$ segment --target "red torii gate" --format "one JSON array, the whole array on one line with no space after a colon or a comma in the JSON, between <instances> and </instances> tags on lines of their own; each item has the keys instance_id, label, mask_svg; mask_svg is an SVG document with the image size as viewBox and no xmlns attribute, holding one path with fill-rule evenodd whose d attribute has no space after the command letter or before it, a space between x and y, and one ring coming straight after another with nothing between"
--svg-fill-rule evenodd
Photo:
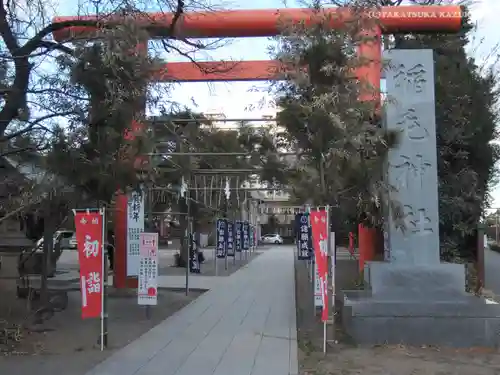
<instances>
[{"instance_id":1,"label":"red torii gate","mask_svg":"<svg viewBox=\"0 0 500 375\"><path fill-rule=\"evenodd\" d=\"M464 12L461 6L401 6L399 7L384 7L365 12L366 17L376 19L379 26L367 32L377 40L359 46L358 54L372 62L358 69L357 76L376 91L380 90L381 68L381 46L379 37L381 33L410 32L458 32L462 25ZM189 38L261 37L277 36L280 32L280 20L295 22L314 22L315 12L310 9L303 9L279 9L239 10L185 13L179 17L174 28L174 35ZM244 62L202 62L203 69L192 63L169 63L152 77L158 81L179 81L183 82L206 81L231 81L276 80L281 66L277 61L246 61ZM137 279L127 277L127 240L127 196L121 193L116 199L115 232L116 239L114 287L137 287ZM169 29L174 18L174 13L154 13L133 18L140 25L150 30L152 38L161 39L165 37L164 31ZM361 228L359 234L360 242L366 246L359 249L361 259L366 260L373 260L375 243L373 231ZM56 41L70 40L73 36L82 37L96 29L85 25L58 30L52 34ZM328 15L335 15L330 21L332 29L338 27L354 15L349 8L327 8L321 11ZM78 20L96 21L98 16L68 16L53 18L54 23ZM361 100L378 100L373 93L368 93ZM119 21L118 16L109 16L107 21ZM225 66L229 69L220 69Z\"/></svg>"}]
</instances>

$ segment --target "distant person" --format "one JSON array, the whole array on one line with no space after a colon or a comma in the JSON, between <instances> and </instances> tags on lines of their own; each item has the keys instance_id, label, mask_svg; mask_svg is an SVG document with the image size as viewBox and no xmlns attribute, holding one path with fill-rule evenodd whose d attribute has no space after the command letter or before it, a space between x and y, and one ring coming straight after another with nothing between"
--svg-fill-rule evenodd
<instances>
[{"instance_id":1,"label":"distant person","mask_svg":"<svg viewBox=\"0 0 500 375\"><path fill-rule=\"evenodd\" d=\"M113 230L109 229L107 232L107 251L109 264L109 268L110 270L114 270L114 261L115 241L115 236Z\"/></svg>"}]
</instances>

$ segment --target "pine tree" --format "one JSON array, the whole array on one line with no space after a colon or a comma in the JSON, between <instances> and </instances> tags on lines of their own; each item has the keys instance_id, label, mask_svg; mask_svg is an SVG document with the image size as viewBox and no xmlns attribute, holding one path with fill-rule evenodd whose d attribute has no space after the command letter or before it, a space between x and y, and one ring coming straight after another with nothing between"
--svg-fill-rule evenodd
<instances>
[{"instance_id":1,"label":"pine tree","mask_svg":"<svg viewBox=\"0 0 500 375\"><path fill-rule=\"evenodd\" d=\"M322 21L312 25L301 25L292 27L280 38L276 55L288 68L286 80L275 85L276 100L280 109L277 115L278 124L286 129L283 138L289 141L288 147L303 153L299 167L290 177L290 184L294 189L293 195L298 204L329 205L340 208L340 212L333 214L332 219L342 223L344 229L337 227L335 231L347 230L345 224L352 225L361 219L378 226L381 221L381 207L388 188L382 177L386 153L396 140L392 134L387 134L376 119L373 102L361 102L359 98L362 87L352 72L363 63L357 56L356 49L360 42L359 29L371 26L370 21L360 17L359 22L347 23L343 29L333 30L328 25L331 19L319 10L315 19Z\"/></svg>"}]
</instances>

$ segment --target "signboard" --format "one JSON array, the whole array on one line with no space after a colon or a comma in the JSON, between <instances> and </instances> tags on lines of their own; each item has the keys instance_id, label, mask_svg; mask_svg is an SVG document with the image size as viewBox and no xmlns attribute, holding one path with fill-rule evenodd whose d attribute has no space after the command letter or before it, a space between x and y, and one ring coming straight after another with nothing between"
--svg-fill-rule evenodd
<instances>
[{"instance_id":1,"label":"signboard","mask_svg":"<svg viewBox=\"0 0 500 375\"><path fill-rule=\"evenodd\" d=\"M139 247L140 241L140 235L144 230L144 192L133 191L128 195L127 218L127 276L137 276L139 271L140 255Z\"/></svg>"},{"instance_id":2,"label":"signboard","mask_svg":"<svg viewBox=\"0 0 500 375\"><path fill-rule=\"evenodd\" d=\"M310 213L310 215L313 239L314 257L319 277L318 277L320 284L320 290L322 298L322 321L325 322L328 320L328 291L327 287L328 283L328 242L327 211L314 211Z\"/></svg>"},{"instance_id":3,"label":"signboard","mask_svg":"<svg viewBox=\"0 0 500 375\"><path fill-rule=\"evenodd\" d=\"M226 256L227 236L228 232L227 227L227 219L218 219L216 223L216 254L217 258L225 258Z\"/></svg>"},{"instance_id":4,"label":"signboard","mask_svg":"<svg viewBox=\"0 0 500 375\"><path fill-rule=\"evenodd\" d=\"M242 234L242 222L240 221L236 221L235 224L235 251L237 252L241 252L242 250L242 239L243 241Z\"/></svg>"},{"instance_id":5,"label":"signboard","mask_svg":"<svg viewBox=\"0 0 500 375\"><path fill-rule=\"evenodd\" d=\"M270 205L262 204L259 211L261 214L270 215L291 215L295 214L301 210L303 206L299 206L279 207L274 204Z\"/></svg>"},{"instance_id":6,"label":"signboard","mask_svg":"<svg viewBox=\"0 0 500 375\"><path fill-rule=\"evenodd\" d=\"M228 221L227 224L227 242L226 246L227 256L229 257L233 257L235 256L235 252L234 231L234 223Z\"/></svg>"},{"instance_id":7,"label":"signboard","mask_svg":"<svg viewBox=\"0 0 500 375\"><path fill-rule=\"evenodd\" d=\"M200 273L200 266L198 254L198 247L196 241L196 233L190 233L189 238L190 247L189 250L189 268L191 273Z\"/></svg>"},{"instance_id":8,"label":"signboard","mask_svg":"<svg viewBox=\"0 0 500 375\"><path fill-rule=\"evenodd\" d=\"M306 260L311 259L312 255L312 243L311 228L309 224L309 213L300 213L296 215L295 221L296 237L298 252L298 260Z\"/></svg>"},{"instance_id":9,"label":"signboard","mask_svg":"<svg viewBox=\"0 0 500 375\"><path fill-rule=\"evenodd\" d=\"M140 233L140 256L138 282L138 305L157 305L158 279L158 264L159 260L158 247L158 233Z\"/></svg>"},{"instance_id":10,"label":"signboard","mask_svg":"<svg viewBox=\"0 0 500 375\"><path fill-rule=\"evenodd\" d=\"M249 223L248 221L244 221L243 223L242 221L242 248L244 251L248 251L250 248L250 240L249 227Z\"/></svg>"},{"instance_id":11,"label":"signboard","mask_svg":"<svg viewBox=\"0 0 500 375\"><path fill-rule=\"evenodd\" d=\"M317 307L323 307L323 301L321 289L321 280L319 276L318 268L316 263L314 263L314 306Z\"/></svg>"},{"instance_id":12,"label":"signboard","mask_svg":"<svg viewBox=\"0 0 500 375\"><path fill-rule=\"evenodd\" d=\"M96 211L77 211L75 214L75 226L80 272L80 281L82 304L82 319L101 317L103 305L103 285L104 263L104 253L103 249L104 237L103 229L104 217L103 213Z\"/></svg>"}]
</instances>

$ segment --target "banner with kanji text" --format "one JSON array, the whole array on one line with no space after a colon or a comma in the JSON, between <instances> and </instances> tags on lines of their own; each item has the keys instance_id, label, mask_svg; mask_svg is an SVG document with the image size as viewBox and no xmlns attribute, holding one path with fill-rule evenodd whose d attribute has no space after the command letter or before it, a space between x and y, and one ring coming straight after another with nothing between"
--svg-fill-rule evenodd
<instances>
[{"instance_id":1,"label":"banner with kanji text","mask_svg":"<svg viewBox=\"0 0 500 375\"><path fill-rule=\"evenodd\" d=\"M100 317L102 312L103 302L103 280L104 254L103 250L104 234L103 229L104 215L101 211L75 211L75 225L79 264L80 268L80 283L82 299L82 319Z\"/></svg>"},{"instance_id":2,"label":"banner with kanji text","mask_svg":"<svg viewBox=\"0 0 500 375\"><path fill-rule=\"evenodd\" d=\"M328 283L328 238L327 215L327 211L312 211L310 214L313 242L314 254L320 281L320 286L323 303L322 317L322 321L328 321L328 291L327 287Z\"/></svg>"},{"instance_id":3,"label":"banner with kanji text","mask_svg":"<svg viewBox=\"0 0 500 375\"><path fill-rule=\"evenodd\" d=\"M309 213L298 213L295 217L295 225L296 241L298 253L298 260L307 260L311 259L312 255L311 229L309 223Z\"/></svg>"},{"instance_id":4,"label":"banner with kanji text","mask_svg":"<svg viewBox=\"0 0 500 375\"><path fill-rule=\"evenodd\" d=\"M158 279L158 263L159 259L158 246L158 233L140 233L140 261L138 281L138 305L157 305Z\"/></svg>"},{"instance_id":5,"label":"banner with kanji text","mask_svg":"<svg viewBox=\"0 0 500 375\"><path fill-rule=\"evenodd\" d=\"M227 256L230 257L235 257L235 250L234 231L235 225L232 221L227 221L227 241L226 246Z\"/></svg>"},{"instance_id":6,"label":"banner with kanji text","mask_svg":"<svg viewBox=\"0 0 500 375\"><path fill-rule=\"evenodd\" d=\"M222 219L217 219L216 224L216 258L226 258L227 236L228 232L227 227L227 219L221 218Z\"/></svg>"},{"instance_id":7,"label":"banner with kanji text","mask_svg":"<svg viewBox=\"0 0 500 375\"><path fill-rule=\"evenodd\" d=\"M249 222L247 221L243 221L242 224L242 250L247 251L250 249L249 230L250 232Z\"/></svg>"},{"instance_id":8,"label":"banner with kanji text","mask_svg":"<svg viewBox=\"0 0 500 375\"><path fill-rule=\"evenodd\" d=\"M243 247L243 241L242 228L243 226L241 221L237 221L234 223L235 241L235 251L237 252L241 252Z\"/></svg>"},{"instance_id":9,"label":"banner with kanji text","mask_svg":"<svg viewBox=\"0 0 500 375\"><path fill-rule=\"evenodd\" d=\"M250 225L249 228L249 244L252 249L255 245L255 229L253 225Z\"/></svg>"}]
</instances>

